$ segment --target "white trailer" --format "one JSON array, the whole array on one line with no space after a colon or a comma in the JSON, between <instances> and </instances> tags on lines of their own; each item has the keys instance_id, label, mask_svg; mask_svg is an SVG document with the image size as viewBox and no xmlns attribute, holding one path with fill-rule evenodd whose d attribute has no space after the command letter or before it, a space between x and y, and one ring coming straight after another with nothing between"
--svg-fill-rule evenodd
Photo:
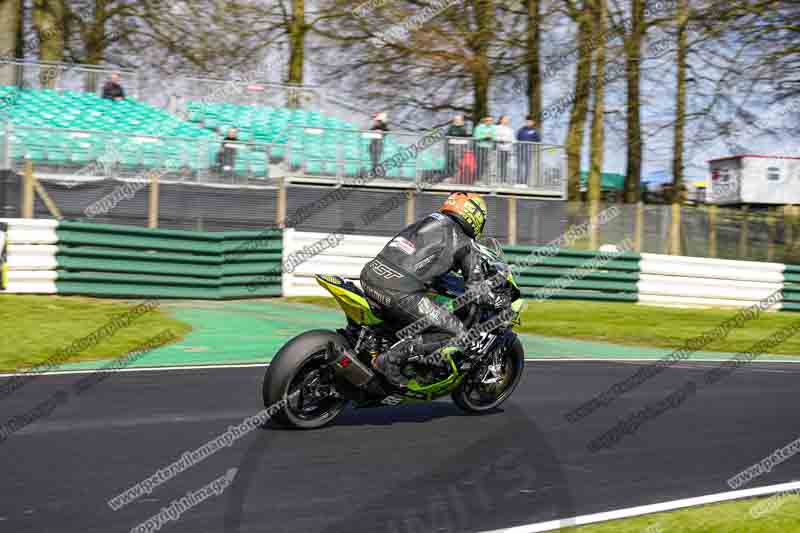
<instances>
[{"instance_id":1,"label":"white trailer","mask_svg":"<svg viewBox=\"0 0 800 533\"><path fill-rule=\"evenodd\" d=\"M709 161L710 178L707 183L706 202L719 205L744 203L751 204L800 204L800 157L769 156L763 155L738 155Z\"/></svg>"}]
</instances>

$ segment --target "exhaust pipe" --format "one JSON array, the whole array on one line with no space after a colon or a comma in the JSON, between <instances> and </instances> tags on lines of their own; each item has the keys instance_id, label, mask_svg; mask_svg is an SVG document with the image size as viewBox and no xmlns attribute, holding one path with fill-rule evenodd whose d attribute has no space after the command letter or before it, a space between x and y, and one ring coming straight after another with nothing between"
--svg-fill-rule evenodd
<instances>
[{"instance_id":1,"label":"exhaust pipe","mask_svg":"<svg viewBox=\"0 0 800 533\"><path fill-rule=\"evenodd\" d=\"M329 343L329 352L335 356L333 364L336 375L344 378L357 387L362 388L371 380L375 377L375 373L368 367L361 362L354 354L350 354L346 349L337 347L333 343Z\"/></svg>"}]
</instances>

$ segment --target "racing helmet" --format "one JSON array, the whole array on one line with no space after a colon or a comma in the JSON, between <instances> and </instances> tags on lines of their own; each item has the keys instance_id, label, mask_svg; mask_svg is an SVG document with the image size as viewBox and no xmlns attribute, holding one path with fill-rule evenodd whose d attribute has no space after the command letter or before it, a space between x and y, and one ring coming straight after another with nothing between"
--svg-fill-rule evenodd
<instances>
[{"instance_id":1,"label":"racing helmet","mask_svg":"<svg viewBox=\"0 0 800 533\"><path fill-rule=\"evenodd\" d=\"M484 228L488 211L486 203L480 195L473 193L456 192L450 195L439 210L441 213L450 215L460 221L462 225L470 236L477 239L481 236Z\"/></svg>"}]
</instances>

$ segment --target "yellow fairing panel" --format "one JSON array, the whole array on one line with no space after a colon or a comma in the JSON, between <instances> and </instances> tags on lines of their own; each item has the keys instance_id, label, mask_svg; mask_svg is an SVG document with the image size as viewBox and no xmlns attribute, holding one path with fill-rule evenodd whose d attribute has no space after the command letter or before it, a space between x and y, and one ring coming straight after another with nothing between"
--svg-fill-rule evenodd
<instances>
[{"instance_id":1,"label":"yellow fairing panel","mask_svg":"<svg viewBox=\"0 0 800 533\"><path fill-rule=\"evenodd\" d=\"M384 322L379 318L372 312L366 299L362 296L344 287L344 282L341 278L334 276L324 276L316 275L316 279L319 284L331 293L334 298L349 318L360 325L374 325Z\"/></svg>"}]
</instances>

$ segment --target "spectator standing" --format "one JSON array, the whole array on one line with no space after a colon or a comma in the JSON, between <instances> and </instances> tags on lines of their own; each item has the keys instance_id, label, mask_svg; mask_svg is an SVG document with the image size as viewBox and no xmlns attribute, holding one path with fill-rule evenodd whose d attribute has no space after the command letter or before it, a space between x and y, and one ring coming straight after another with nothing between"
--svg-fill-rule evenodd
<instances>
[{"instance_id":1,"label":"spectator standing","mask_svg":"<svg viewBox=\"0 0 800 533\"><path fill-rule=\"evenodd\" d=\"M125 99L125 93L123 88L120 83L120 75L116 72L111 75L110 79L103 85L102 98L119 101Z\"/></svg>"},{"instance_id":2,"label":"spectator standing","mask_svg":"<svg viewBox=\"0 0 800 533\"><path fill-rule=\"evenodd\" d=\"M382 132L379 137L373 138L370 144L370 154L373 170L379 165L382 159L383 143L384 141ZM390 131L386 123L387 118L385 112L377 113L373 116L373 124L369 131Z\"/></svg>"},{"instance_id":3,"label":"spectator standing","mask_svg":"<svg viewBox=\"0 0 800 533\"><path fill-rule=\"evenodd\" d=\"M517 133L517 140L521 142L517 145L518 171L517 181L519 185L527 185L529 181L530 171L534 158L534 154L538 151L539 147L529 143L540 143L542 139L532 116L526 116L526 125L519 129Z\"/></svg>"},{"instance_id":4,"label":"spectator standing","mask_svg":"<svg viewBox=\"0 0 800 533\"><path fill-rule=\"evenodd\" d=\"M222 148L218 154L217 159L222 175L228 177L233 177L235 168L236 151L238 144L238 130L234 126L228 129L227 135L223 138Z\"/></svg>"},{"instance_id":5,"label":"spectator standing","mask_svg":"<svg viewBox=\"0 0 800 533\"><path fill-rule=\"evenodd\" d=\"M515 135L513 130L510 125L510 118L506 115L502 115L499 119L499 123L495 128L495 139L497 143L497 150L498 172L500 180L504 183L508 182L508 169L510 157L513 147Z\"/></svg>"},{"instance_id":6,"label":"spectator standing","mask_svg":"<svg viewBox=\"0 0 800 533\"><path fill-rule=\"evenodd\" d=\"M464 116L459 114L454 116L452 122L446 131L447 143L447 176L452 178L457 172L459 163L462 162L468 147L468 143L462 139L468 139L470 136L464 123Z\"/></svg>"},{"instance_id":7,"label":"spectator standing","mask_svg":"<svg viewBox=\"0 0 800 533\"><path fill-rule=\"evenodd\" d=\"M494 147L495 129L492 116L487 116L482 119L480 124L474 130L473 137L476 141L477 163L477 172L479 180L483 180L488 170L489 164L489 157L491 152Z\"/></svg>"}]
</instances>

